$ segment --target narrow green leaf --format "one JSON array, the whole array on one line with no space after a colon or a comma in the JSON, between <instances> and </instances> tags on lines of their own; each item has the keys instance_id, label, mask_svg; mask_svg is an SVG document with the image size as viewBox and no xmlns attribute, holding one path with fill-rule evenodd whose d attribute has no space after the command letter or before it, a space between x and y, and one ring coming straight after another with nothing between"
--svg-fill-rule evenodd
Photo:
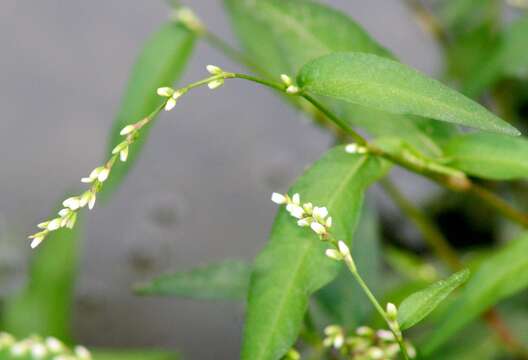
<instances>
[{"instance_id":1,"label":"narrow green leaf","mask_svg":"<svg viewBox=\"0 0 528 360\"><path fill-rule=\"evenodd\" d=\"M398 315L398 321L402 330L412 327L422 320L428 315L454 290L461 285L466 282L469 277L470 272L466 269L452 275L447 279L436 282L425 289L415 293L406 298L400 305Z\"/></svg>"},{"instance_id":2,"label":"narrow green leaf","mask_svg":"<svg viewBox=\"0 0 528 360\"><path fill-rule=\"evenodd\" d=\"M369 107L375 108L392 113L422 116L438 120L497 132L501 132L513 135L520 135L519 131L490 112L480 105L437 81L426 76L400 63L371 54L357 53L335 53L311 61L302 68L298 76L298 82L302 90L313 94L326 96Z\"/></svg>"},{"instance_id":3,"label":"narrow green leaf","mask_svg":"<svg viewBox=\"0 0 528 360\"><path fill-rule=\"evenodd\" d=\"M366 322L369 315L373 310L372 305L358 284L351 278L349 270L343 267L334 281L333 281L316 293L315 298L317 302L334 323L338 323L348 328L358 327ZM378 215L368 196L352 243L352 251L357 266L361 273L363 278L375 293L381 282L382 263L380 249L380 233Z\"/></svg>"},{"instance_id":4,"label":"narrow green leaf","mask_svg":"<svg viewBox=\"0 0 528 360\"><path fill-rule=\"evenodd\" d=\"M425 356L436 351L460 330L488 309L502 300L511 296L528 287L528 243L528 235L524 234L519 238L509 243L485 261L482 264L466 286L460 297L446 311L446 315L430 336L422 349Z\"/></svg>"},{"instance_id":5,"label":"narrow green leaf","mask_svg":"<svg viewBox=\"0 0 528 360\"><path fill-rule=\"evenodd\" d=\"M308 229L297 226L296 221L282 208L276 218L268 245L257 257L251 279L242 351L242 359L253 360L278 359L290 348L297 338L311 294L332 280L338 273L341 264L331 260L323 254L328 245L321 241ZM334 220L332 231L338 238L350 243L361 209L365 188L386 172L387 164L379 159L373 157L347 154L342 146L331 150L302 176L291 189L289 193L300 193L302 202L310 202L318 206L326 206Z\"/></svg>"},{"instance_id":6,"label":"narrow green leaf","mask_svg":"<svg viewBox=\"0 0 528 360\"><path fill-rule=\"evenodd\" d=\"M194 47L196 35L182 25L172 22L166 24L148 40L138 57L131 73L121 105L113 125L108 147L109 153L115 145L122 141L122 136L119 135L120 130L125 126L140 120L152 112L163 101L156 93L157 88L164 86L171 86L182 74ZM106 195L116 188L122 181L136 160L146 139L148 129L144 129L141 136L130 149L128 159L126 163L117 162L113 167L112 174L105 183L102 194Z\"/></svg>"},{"instance_id":7,"label":"narrow green leaf","mask_svg":"<svg viewBox=\"0 0 528 360\"><path fill-rule=\"evenodd\" d=\"M162 276L146 284L139 285L136 289L137 293L143 295L156 295L180 297L195 299L218 300L245 300L247 293L252 266L247 263L239 261L226 261L224 262L173 274Z\"/></svg>"},{"instance_id":8,"label":"narrow green leaf","mask_svg":"<svg viewBox=\"0 0 528 360\"><path fill-rule=\"evenodd\" d=\"M463 171L468 174L484 178L499 180L510 180L515 179L528 178L528 140L520 137L516 138L496 134L482 133L473 133L454 137L444 148L444 154L448 160L447 165Z\"/></svg>"},{"instance_id":9,"label":"narrow green leaf","mask_svg":"<svg viewBox=\"0 0 528 360\"><path fill-rule=\"evenodd\" d=\"M24 338L34 334L39 334L45 336L53 336L67 342L71 342L72 334L71 330L74 289L78 259L77 251L83 222L78 219L78 225L72 230L62 230L51 233L46 240L32 254L28 280L21 292L6 300L3 310L3 322L1 328L19 338Z\"/></svg>"},{"instance_id":10,"label":"narrow green leaf","mask_svg":"<svg viewBox=\"0 0 528 360\"><path fill-rule=\"evenodd\" d=\"M528 51L526 51L526 40L528 37L528 15L527 15L512 23L506 31L502 33L498 43L494 48L493 51L480 66L475 68L464 87L464 92L472 96L478 96L488 87L492 85L503 76L519 77L524 79L528 78Z\"/></svg>"},{"instance_id":11,"label":"narrow green leaf","mask_svg":"<svg viewBox=\"0 0 528 360\"><path fill-rule=\"evenodd\" d=\"M177 360L182 358L177 354L163 351L149 350L93 350L92 354L93 360Z\"/></svg>"}]
</instances>

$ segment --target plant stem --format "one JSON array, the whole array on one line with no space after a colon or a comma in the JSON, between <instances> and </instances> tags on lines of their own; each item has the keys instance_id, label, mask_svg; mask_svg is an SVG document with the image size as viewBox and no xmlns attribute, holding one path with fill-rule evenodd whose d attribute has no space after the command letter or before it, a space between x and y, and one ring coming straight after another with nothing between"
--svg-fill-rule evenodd
<instances>
[{"instance_id":1,"label":"plant stem","mask_svg":"<svg viewBox=\"0 0 528 360\"><path fill-rule=\"evenodd\" d=\"M387 314L374 295L357 270L355 266L352 261L345 260L347 267L354 277L378 313L380 314L387 324L389 328L394 335L397 341L402 353L405 360L408 360L409 358L405 344L402 338L401 332L395 330L392 325L392 321L388 318Z\"/></svg>"}]
</instances>

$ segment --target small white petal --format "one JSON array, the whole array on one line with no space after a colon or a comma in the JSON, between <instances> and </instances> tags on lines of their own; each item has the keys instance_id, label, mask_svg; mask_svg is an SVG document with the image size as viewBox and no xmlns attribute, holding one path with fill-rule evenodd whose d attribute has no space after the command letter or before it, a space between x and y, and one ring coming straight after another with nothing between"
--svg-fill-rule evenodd
<instances>
[{"instance_id":1,"label":"small white petal","mask_svg":"<svg viewBox=\"0 0 528 360\"><path fill-rule=\"evenodd\" d=\"M88 203L91 197L91 193L93 193L89 190L88 190L81 195L80 200L80 205L81 207L85 207Z\"/></svg>"},{"instance_id":2,"label":"small white petal","mask_svg":"<svg viewBox=\"0 0 528 360\"><path fill-rule=\"evenodd\" d=\"M297 86L293 85L291 85L287 87L286 92L291 95L297 94L301 91L300 90Z\"/></svg>"},{"instance_id":3,"label":"small white petal","mask_svg":"<svg viewBox=\"0 0 528 360\"><path fill-rule=\"evenodd\" d=\"M184 93L183 91L179 90L177 92L176 90L172 96L172 98L176 100L181 97Z\"/></svg>"},{"instance_id":4,"label":"small white petal","mask_svg":"<svg viewBox=\"0 0 528 360\"><path fill-rule=\"evenodd\" d=\"M90 198L88 202L88 207L91 211L92 210L94 206L96 201L96 197L95 193L92 192L90 195Z\"/></svg>"},{"instance_id":5,"label":"small white petal","mask_svg":"<svg viewBox=\"0 0 528 360\"><path fill-rule=\"evenodd\" d=\"M126 161L128 157L129 152L129 148L128 147L124 148L124 149L120 151L120 159L122 162L126 162Z\"/></svg>"},{"instance_id":6,"label":"small white petal","mask_svg":"<svg viewBox=\"0 0 528 360\"><path fill-rule=\"evenodd\" d=\"M311 226L310 225L311 223L308 218L304 218L297 221L298 226L303 227Z\"/></svg>"},{"instance_id":7,"label":"small white petal","mask_svg":"<svg viewBox=\"0 0 528 360\"><path fill-rule=\"evenodd\" d=\"M342 256L337 250L333 249L328 249L325 251L325 255L330 258L336 260L342 260Z\"/></svg>"},{"instance_id":8,"label":"small white petal","mask_svg":"<svg viewBox=\"0 0 528 360\"><path fill-rule=\"evenodd\" d=\"M309 214L312 214L313 208L313 204L310 202L303 204L303 207L305 211Z\"/></svg>"},{"instance_id":9,"label":"small white petal","mask_svg":"<svg viewBox=\"0 0 528 360\"><path fill-rule=\"evenodd\" d=\"M44 236L36 236L32 241L30 245L31 248L34 249L40 245L44 239Z\"/></svg>"},{"instance_id":10,"label":"small white petal","mask_svg":"<svg viewBox=\"0 0 528 360\"><path fill-rule=\"evenodd\" d=\"M298 205L300 205L300 195L297 193L296 193L292 196L292 200L293 204Z\"/></svg>"},{"instance_id":11,"label":"small white petal","mask_svg":"<svg viewBox=\"0 0 528 360\"><path fill-rule=\"evenodd\" d=\"M99 167L98 167L93 170L92 171L89 176L89 178L94 179L94 180L98 178L99 173L105 168L101 166Z\"/></svg>"},{"instance_id":12,"label":"small white petal","mask_svg":"<svg viewBox=\"0 0 528 360\"><path fill-rule=\"evenodd\" d=\"M322 225L317 222L312 222L310 226L311 228L316 234L321 235L325 233L326 232L326 228Z\"/></svg>"},{"instance_id":13,"label":"small white petal","mask_svg":"<svg viewBox=\"0 0 528 360\"><path fill-rule=\"evenodd\" d=\"M209 89L213 90L223 85L224 84L224 80L222 79L218 79L210 82L208 84Z\"/></svg>"},{"instance_id":14,"label":"small white petal","mask_svg":"<svg viewBox=\"0 0 528 360\"><path fill-rule=\"evenodd\" d=\"M313 216L320 221L324 220L328 214L328 211L326 207L314 207L313 210Z\"/></svg>"},{"instance_id":15,"label":"small white petal","mask_svg":"<svg viewBox=\"0 0 528 360\"><path fill-rule=\"evenodd\" d=\"M213 75L218 75L222 73L223 72L222 69L214 65L207 65L206 68L209 73Z\"/></svg>"},{"instance_id":16,"label":"small white petal","mask_svg":"<svg viewBox=\"0 0 528 360\"><path fill-rule=\"evenodd\" d=\"M395 341L395 337L393 333L391 331L385 330L378 330L376 333L377 337L385 341Z\"/></svg>"},{"instance_id":17,"label":"small white petal","mask_svg":"<svg viewBox=\"0 0 528 360\"><path fill-rule=\"evenodd\" d=\"M332 226L332 217L329 216L326 220L325 225L328 229L329 228Z\"/></svg>"},{"instance_id":18,"label":"small white petal","mask_svg":"<svg viewBox=\"0 0 528 360\"><path fill-rule=\"evenodd\" d=\"M97 179L98 179L99 182L103 182L108 178L110 171L110 169L105 167L105 168L102 169L98 175Z\"/></svg>"},{"instance_id":19,"label":"small white petal","mask_svg":"<svg viewBox=\"0 0 528 360\"><path fill-rule=\"evenodd\" d=\"M164 108L165 111L169 111L173 109L176 106L177 102L176 100L171 97L167 101Z\"/></svg>"},{"instance_id":20,"label":"small white petal","mask_svg":"<svg viewBox=\"0 0 528 360\"><path fill-rule=\"evenodd\" d=\"M157 89L157 94L160 96L167 97L171 97L174 93L174 89L173 89L170 87L161 87Z\"/></svg>"},{"instance_id":21,"label":"small white petal","mask_svg":"<svg viewBox=\"0 0 528 360\"><path fill-rule=\"evenodd\" d=\"M273 202L280 205L285 204L287 199L286 198L285 196L279 193L274 192L273 194L272 192L271 201Z\"/></svg>"},{"instance_id":22,"label":"small white petal","mask_svg":"<svg viewBox=\"0 0 528 360\"><path fill-rule=\"evenodd\" d=\"M31 348L31 353L33 358L36 359L41 359L47 356L47 352L48 352L45 346L39 343L35 343Z\"/></svg>"},{"instance_id":23,"label":"small white petal","mask_svg":"<svg viewBox=\"0 0 528 360\"><path fill-rule=\"evenodd\" d=\"M135 130L135 126L133 125L127 125L120 131L120 135L122 135L124 136L129 134Z\"/></svg>"},{"instance_id":24,"label":"small white petal","mask_svg":"<svg viewBox=\"0 0 528 360\"><path fill-rule=\"evenodd\" d=\"M298 219L299 219L303 218L305 213L304 214L304 209L299 206L297 206L293 205L293 206L291 209L291 211L289 211L292 216Z\"/></svg>"},{"instance_id":25,"label":"small white petal","mask_svg":"<svg viewBox=\"0 0 528 360\"><path fill-rule=\"evenodd\" d=\"M350 256L350 252L349 248L346 244L345 242L341 241L338 242L338 247L341 254L345 257L346 257Z\"/></svg>"},{"instance_id":26,"label":"small white petal","mask_svg":"<svg viewBox=\"0 0 528 360\"><path fill-rule=\"evenodd\" d=\"M60 228L61 226L62 218L56 218L52 220L48 223L47 230L52 231L54 231Z\"/></svg>"},{"instance_id":27,"label":"small white petal","mask_svg":"<svg viewBox=\"0 0 528 360\"><path fill-rule=\"evenodd\" d=\"M56 338L52 337L49 337L45 339L45 344L48 349L49 350L54 353L57 353L62 351L64 346L63 345L61 341Z\"/></svg>"},{"instance_id":28,"label":"small white petal","mask_svg":"<svg viewBox=\"0 0 528 360\"><path fill-rule=\"evenodd\" d=\"M79 197L71 197L63 201L62 205L67 208L69 208L72 210L77 210L80 206L80 201Z\"/></svg>"},{"instance_id":29,"label":"small white petal","mask_svg":"<svg viewBox=\"0 0 528 360\"><path fill-rule=\"evenodd\" d=\"M75 353L77 357L81 360L87 360L91 359L91 355L87 348L86 348L82 346L76 346L74 350Z\"/></svg>"},{"instance_id":30,"label":"small white petal","mask_svg":"<svg viewBox=\"0 0 528 360\"><path fill-rule=\"evenodd\" d=\"M338 349L342 347L344 343L344 336L341 334L339 334L335 336L333 344L334 346L334 348Z\"/></svg>"},{"instance_id":31,"label":"small white petal","mask_svg":"<svg viewBox=\"0 0 528 360\"><path fill-rule=\"evenodd\" d=\"M68 215L72 210L69 209L69 208L65 208L61 210L58 213L59 216L64 217Z\"/></svg>"},{"instance_id":32,"label":"small white petal","mask_svg":"<svg viewBox=\"0 0 528 360\"><path fill-rule=\"evenodd\" d=\"M88 177L87 177L83 177L81 180L82 183L91 183L96 179Z\"/></svg>"},{"instance_id":33,"label":"small white petal","mask_svg":"<svg viewBox=\"0 0 528 360\"><path fill-rule=\"evenodd\" d=\"M40 223L36 226L41 229L46 229L49 223L49 221L45 221L45 222Z\"/></svg>"}]
</instances>

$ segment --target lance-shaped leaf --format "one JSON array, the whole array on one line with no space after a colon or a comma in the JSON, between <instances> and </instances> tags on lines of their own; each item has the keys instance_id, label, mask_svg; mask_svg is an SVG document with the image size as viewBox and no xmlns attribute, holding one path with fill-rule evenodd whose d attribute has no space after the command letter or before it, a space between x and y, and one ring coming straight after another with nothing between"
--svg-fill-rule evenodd
<instances>
[{"instance_id":1,"label":"lance-shaped leaf","mask_svg":"<svg viewBox=\"0 0 528 360\"><path fill-rule=\"evenodd\" d=\"M109 152L123 139L119 134L122 128L129 124L137 122L148 115L164 101L156 93L157 88L164 86L171 86L180 76L184 70L192 51L195 41L195 34L180 24L172 22L166 24L148 40L138 58L131 72L124 96L114 123L111 135L109 139ZM131 167L136 161L148 134L148 127L144 127L140 138L130 148L130 152L126 163L117 162L113 167L112 174L105 183L102 194L107 194L122 182Z\"/></svg>"},{"instance_id":2,"label":"lance-shaped leaf","mask_svg":"<svg viewBox=\"0 0 528 360\"><path fill-rule=\"evenodd\" d=\"M435 80L428 77L413 69L395 61L370 54L358 53L336 53L316 59L303 66L297 78L302 90L312 94L321 95L397 114L415 115L490 131L500 132L512 135L520 135L519 131L487 110L482 106L459 93Z\"/></svg>"},{"instance_id":3,"label":"lance-shaped leaf","mask_svg":"<svg viewBox=\"0 0 528 360\"><path fill-rule=\"evenodd\" d=\"M310 295L333 279L339 271L341 264L326 257L324 253L328 245L318 239L309 228L301 228L285 209L281 208L274 223L269 243L256 259L251 279L242 351L242 359L260 360L277 359L288 351L297 338L308 303ZM336 237L350 243L361 208L366 187L386 172L387 164L380 159L370 156L347 154L342 146L331 150L311 167L294 185L289 193L300 193L302 202L311 202L316 206L326 206L333 219L332 232Z\"/></svg>"},{"instance_id":4,"label":"lance-shaped leaf","mask_svg":"<svg viewBox=\"0 0 528 360\"><path fill-rule=\"evenodd\" d=\"M20 293L7 299L2 310L3 319L1 328L21 338L36 334L44 336L53 336L68 342L72 340L72 316L74 297L74 288L76 276L78 256L77 252L82 226L79 222L73 230L63 230L52 232L34 253L30 264L28 281Z\"/></svg>"},{"instance_id":5,"label":"lance-shaped leaf","mask_svg":"<svg viewBox=\"0 0 528 360\"><path fill-rule=\"evenodd\" d=\"M520 137L514 138L497 134L481 133L475 133L458 136L452 139L444 148L444 154L448 160L447 165L463 171L468 174L484 178L496 180L511 180L515 179L528 178L528 140Z\"/></svg>"},{"instance_id":6,"label":"lance-shaped leaf","mask_svg":"<svg viewBox=\"0 0 528 360\"><path fill-rule=\"evenodd\" d=\"M434 352L459 331L488 309L504 299L511 296L528 287L528 243L528 234L524 235L506 245L499 251L483 262L466 286L459 299L449 306L442 321L435 327L435 331L429 335L422 349L425 356Z\"/></svg>"},{"instance_id":7,"label":"lance-shaped leaf","mask_svg":"<svg viewBox=\"0 0 528 360\"><path fill-rule=\"evenodd\" d=\"M428 315L454 290L461 285L466 282L469 277L469 270L464 270L454 274L447 279L436 282L425 289L412 294L408 297L400 304L398 314L398 321L402 330L409 328L421 321Z\"/></svg>"},{"instance_id":8,"label":"lance-shaped leaf","mask_svg":"<svg viewBox=\"0 0 528 360\"><path fill-rule=\"evenodd\" d=\"M245 300L249 284L249 280L252 268L250 264L239 261L226 261L218 264L214 264L188 271L165 275L153 280L148 283L140 285L136 287L136 293L143 295L155 295L181 297L194 299L215 300Z\"/></svg>"}]
</instances>

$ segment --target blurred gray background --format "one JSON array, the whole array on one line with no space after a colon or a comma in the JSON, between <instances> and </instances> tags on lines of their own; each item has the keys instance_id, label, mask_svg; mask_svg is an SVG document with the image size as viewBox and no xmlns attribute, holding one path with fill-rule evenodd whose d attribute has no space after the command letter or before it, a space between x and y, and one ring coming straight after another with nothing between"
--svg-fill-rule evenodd
<instances>
[{"instance_id":1,"label":"blurred gray background","mask_svg":"<svg viewBox=\"0 0 528 360\"><path fill-rule=\"evenodd\" d=\"M276 209L269 200L270 191L285 191L290 183L331 144L331 138L311 125L267 90L242 82L231 82L213 93L205 89L197 90L180 102L176 110L159 118L138 163L122 187L108 204L88 214L76 310L76 332L80 341L87 345L126 347L159 346L179 349L190 359L237 359L243 318L243 306L229 303L206 303L180 300L135 298L130 291L131 284L171 270L180 270L228 258L251 259L264 244ZM0 261L11 270L11 276L0 285L2 294L16 288L23 281L27 258L30 254L26 238L39 220L46 218L67 190L78 188L80 178L101 162L105 154L107 136L132 64L144 41L168 16L169 9L164 1L116 0L81 1L51 0L1 0L0 5L0 169ZM418 26L399 0L331 0L326 2L347 12L405 62L429 74L435 74L440 66L435 45ZM233 70L241 68L205 44L199 43L182 82L203 78L204 66L211 63ZM211 30L235 44L220 1L202 0L190 4Z\"/></svg>"}]
</instances>

